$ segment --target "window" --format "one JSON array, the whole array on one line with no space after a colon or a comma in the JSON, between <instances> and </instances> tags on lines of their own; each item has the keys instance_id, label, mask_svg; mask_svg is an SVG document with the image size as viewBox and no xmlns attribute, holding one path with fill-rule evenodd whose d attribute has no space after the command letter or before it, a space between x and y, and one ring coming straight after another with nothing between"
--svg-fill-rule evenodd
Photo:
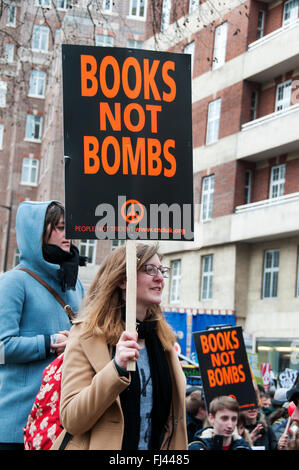
<instances>
[{"instance_id":1,"label":"window","mask_svg":"<svg viewBox=\"0 0 299 470\"><path fill-rule=\"evenodd\" d=\"M296 292L296 296L299 297L299 253L298 251L297 260L297 281Z\"/></svg>"},{"instance_id":2,"label":"window","mask_svg":"<svg viewBox=\"0 0 299 470\"><path fill-rule=\"evenodd\" d=\"M208 300L212 299L213 293L213 255L205 255L207 256L202 256L202 269L201 290L201 300Z\"/></svg>"},{"instance_id":3,"label":"window","mask_svg":"<svg viewBox=\"0 0 299 470\"><path fill-rule=\"evenodd\" d=\"M264 263L264 270L263 291L263 298L273 298L277 297L278 282L279 264L279 249L275 250L269 250L265 252Z\"/></svg>"},{"instance_id":4,"label":"window","mask_svg":"<svg viewBox=\"0 0 299 470\"><path fill-rule=\"evenodd\" d=\"M39 141L41 140L42 130L42 121L43 121L42 117L38 115L28 114L27 115L26 126L26 130L25 139L35 141Z\"/></svg>"},{"instance_id":5,"label":"window","mask_svg":"<svg viewBox=\"0 0 299 470\"><path fill-rule=\"evenodd\" d=\"M130 15L136 17L141 18L145 18L146 14L146 8L145 6L146 0L131 0Z\"/></svg>"},{"instance_id":6,"label":"window","mask_svg":"<svg viewBox=\"0 0 299 470\"><path fill-rule=\"evenodd\" d=\"M15 5L9 5L8 9L8 13L7 26L14 27L16 26L16 17L17 9Z\"/></svg>"},{"instance_id":7,"label":"window","mask_svg":"<svg viewBox=\"0 0 299 470\"><path fill-rule=\"evenodd\" d=\"M57 3L57 8L60 9L65 10L69 8L72 8L73 6L73 0L58 0Z\"/></svg>"},{"instance_id":8,"label":"window","mask_svg":"<svg viewBox=\"0 0 299 470\"><path fill-rule=\"evenodd\" d=\"M291 86L292 82L293 81L289 80L277 86L276 95L275 112L285 109L289 107L291 103Z\"/></svg>"},{"instance_id":9,"label":"window","mask_svg":"<svg viewBox=\"0 0 299 470\"><path fill-rule=\"evenodd\" d=\"M298 12L299 0L290 0L286 2L285 2L284 6L283 17L283 24L284 26L288 24L292 23L296 21L298 17Z\"/></svg>"},{"instance_id":10,"label":"window","mask_svg":"<svg viewBox=\"0 0 299 470\"><path fill-rule=\"evenodd\" d=\"M112 251L117 248L124 245L125 244L125 240L112 240L111 247L111 251Z\"/></svg>"},{"instance_id":11,"label":"window","mask_svg":"<svg viewBox=\"0 0 299 470\"><path fill-rule=\"evenodd\" d=\"M171 0L163 0L162 8L161 21L161 32L164 32L168 27L170 23L171 4Z\"/></svg>"},{"instance_id":12,"label":"window","mask_svg":"<svg viewBox=\"0 0 299 470\"><path fill-rule=\"evenodd\" d=\"M251 98L250 115L250 121L255 120L257 117L258 96L258 93L255 89L253 92L252 90Z\"/></svg>"},{"instance_id":13,"label":"window","mask_svg":"<svg viewBox=\"0 0 299 470\"><path fill-rule=\"evenodd\" d=\"M40 97L44 97L45 95L46 72L35 70L31 70L29 85L29 96Z\"/></svg>"},{"instance_id":14,"label":"window","mask_svg":"<svg viewBox=\"0 0 299 470\"><path fill-rule=\"evenodd\" d=\"M34 185L36 185L38 180L38 167L39 161L31 156L28 158L23 158L22 167L21 184Z\"/></svg>"},{"instance_id":15,"label":"window","mask_svg":"<svg viewBox=\"0 0 299 470\"><path fill-rule=\"evenodd\" d=\"M33 50L46 51L48 50L49 28L46 26L34 25L33 29L32 44L32 48Z\"/></svg>"},{"instance_id":16,"label":"window","mask_svg":"<svg viewBox=\"0 0 299 470\"><path fill-rule=\"evenodd\" d=\"M195 43L194 41L186 45L184 49L184 53L189 54L191 54L191 79L193 75L193 73L194 57Z\"/></svg>"},{"instance_id":17,"label":"window","mask_svg":"<svg viewBox=\"0 0 299 470\"><path fill-rule=\"evenodd\" d=\"M171 262L171 273L170 294L170 303L176 303L180 301L180 293L181 271L181 260L176 260Z\"/></svg>"},{"instance_id":18,"label":"window","mask_svg":"<svg viewBox=\"0 0 299 470\"><path fill-rule=\"evenodd\" d=\"M257 40L263 37L264 35L264 27L265 13L263 10L259 10L258 17L257 34Z\"/></svg>"},{"instance_id":19,"label":"window","mask_svg":"<svg viewBox=\"0 0 299 470\"><path fill-rule=\"evenodd\" d=\"M226 52L227 32L227 21L216 28L215 31L214 51L213 56L213 70L217 69L218 68L224 64L226 56Z\"/></svg>"},{"instance_id":20,"label":"window","mask_svg":"<svg viewBox=\"0 0 299 470\"><path fill-rule=\"evenodd\" d=\"M283 196L284 192L285 179L286 165L282 164L272 167L271 170L270 189L269 194L270 192L270 198L274 198L278 197Z\"/></svg>"},{"instance_id":21,"label":"window","mask_svg":"<svg viewBox=\"0 0 299 470\"><path fill-rule=\"evenodd\" d=\"M221 112L221 98L216 100L209 103L208 111L207 130L206 141L206 145L211 144L217 141L219 137L220 116Z\"/></svg>"},{"instance_id":22,"label":"window","mask_svg":"<svg viewBox=\"0 0 299 470\"><path fill-rule=\"evenodd\" d=\"M251 200L251 196L252 180L252 171L250 170L246 170L245 173L245 189L244 200L244 204L250 204Z\"/></svg>"},{"instance_id":23,"label":"window","mask_svg":"<svg viewBox=\"0 0 299 470\"><path fill-rule=\"evenodd\" d=\"M88 258L87 262L90 264L95 264L96 250L96 240L81 240L80 243L79 250L80 256L84 256Z\"/></svg>"},{"instance_id":24,"label":"window","mask_svg":"<svg viewBox=\"0 0 299 470\"><path fill-rule=\"evenodd\" d=\"M213 175L209 175L211 176L204 177L202 183L202 189L201 212L201 219L202 221L206 221L211 220L212 216L213 201L214 191L214 182L215 176Z\"/></svg>"},{"instance_id":25,"label":"window","mask_svg":"<svg viewBox=\"0 0 299 470\"><path fill-rule=\"evenodd\" d=\"M14 59L14 44L10 43L6 43L5 46L5 61L8 63L12 63Z\"/></svg>"},{"instance_id":26,"label":"window","mask_svg":"<svg viewBox=\"0 0 299 470\"><path fill-rule=\"evenodd\" d=\"M35 3L38 6L45 7L46 9L46 7L50 8L51 6L51 0L36 0Z\"/></svg>"},{"instance_id":27,"label":"window","mask_svg":"<svg viewBox=\"0 0 299 470\"><path fill-rule=\"evenodd\" d=\"M99 34L97 35L96 36L96 46L109 47L113 47L114 43L114 39L113 36Z\"/></svg>"},{"instance_id":28,"label":"window","mask_svg":"<svg viewBox=\"0 0 299 470\"><path fill-rule=\"evenodd\" d=\"M7 87L7 82L5 81L0 81L0 107L6 107L6 103Z\"/></svg>"},{"instance_id":29,"label":"window","mask_svg":"<svg viewBox=\"0 0 299 470\"><path fill-rule=\"evenodd\" d=\"M112 7L113 1L111 0L103 0L103 7L102 7L105 12L110 12L112 11Z\"/></svg>"},{"instance_id":30,"label":"window","mask_svg":"<svg viewBox=\"0 0 299 470\"><path fill-rule=\"evenodd\" d=\"M199 6L198 4L198 0L189 0L189 14L193 13L198 7Z\"/></svg>"},{"instance_id":31,"label":"window","mask_svg":"<svg viewBox=\"0 0 299 470\"><path fill-rule=\"evenodd\" d=\"M127 43L127 47L130 48L143 49L143 41L136 40L134 39L128 39Z\"/></svg>"},{"instance_id":32,"label":"window","mask_svg":"<svg viewBox=\"0 0 299 470\"><path fill-rule=\"evenodd\" d=\"M3 144L4 130L4 125L2 124L0 124L0 150L4 149L3 148Z\"/></svg>"}]
</instances>

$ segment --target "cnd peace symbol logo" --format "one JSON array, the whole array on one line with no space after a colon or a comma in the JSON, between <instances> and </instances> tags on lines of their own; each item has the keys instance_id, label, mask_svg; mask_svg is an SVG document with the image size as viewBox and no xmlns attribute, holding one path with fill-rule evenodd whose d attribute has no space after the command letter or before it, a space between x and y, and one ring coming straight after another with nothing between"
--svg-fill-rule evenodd
<instances>
[{"instance_id":1,"label":"cnd peace symbol logo","mask_svg":"<svg viewBox=\"0 0 299 470\"><path fill-rule=\"evenodd\" d=\"M124 220L129 223L137 223L141 221L144 215L144 208L142 204L138 201L134 199L129 199L131 200L128 200L122 205L121 210L121 214Z\"/></svg>"}]
</instances>

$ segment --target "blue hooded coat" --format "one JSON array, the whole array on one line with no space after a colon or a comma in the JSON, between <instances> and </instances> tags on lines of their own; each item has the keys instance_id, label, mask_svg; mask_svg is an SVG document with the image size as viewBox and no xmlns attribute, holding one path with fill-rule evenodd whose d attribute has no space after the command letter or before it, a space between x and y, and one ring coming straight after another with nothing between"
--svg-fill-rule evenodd
<instances>
[{"instance_id":1,"label":"blue hooded coat","mask_svg":"<svg viewBox=\"0 0 299 470\"><path fill-rule=\"evenodd\" d=\"M37 393L40 387L43 370L57 356L48 352L49 336L63 330L69 330L71 326L70 320L62 307L48 290L26 272L14 269L0 276L0 345L1 349L0 366L0 443L24 443L23 430ZM42 235L46 211L48 206L52 201L46 202L37 202L27 201L20 204L17 212L16 223L17 241L20 254L20 266L27 268L35 272L55 290L72 308L74 312L78 312L84 293L81 282L78 278L75 290L62 291L58 278L59 265L50 263L43 258L42 249Z\"/></svg>"}]
</instances>

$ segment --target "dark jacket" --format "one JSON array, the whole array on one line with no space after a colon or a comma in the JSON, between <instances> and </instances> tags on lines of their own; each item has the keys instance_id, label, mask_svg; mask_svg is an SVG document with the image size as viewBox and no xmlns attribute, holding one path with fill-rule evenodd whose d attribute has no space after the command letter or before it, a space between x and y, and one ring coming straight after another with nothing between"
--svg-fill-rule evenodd
<instances>
[{"instance_id":1,"label":"dark jacket","mask_svg":"<svg viewBox=\"0 0 299 470\"><path fill-rule=\"evenodd\" d=\"M272 429L268 424L266 420L264 415L260 412L257 417L257 423L253 424L247 422L245 428L251 433L257 425L261 423L263 426L265 431L261 437L257 439L254 443L254 446L264 446L266 451L267 450L276 450L277 448L277 439Z\"/></svg>"},{"instance_id":2,"label":"dark jacket","mask_svg":"<svg viewBox=\"0 0 299 470\"><path fill-rule=\"evenodd\" d=\"M194 441L189 444L188 450L214 450L214 427L207 427L197 432L194 437ZM251 450L251 448L247 442L240 436L235 431L232 435L232 441L229 450Z\"/></svg>"},{"instance_id":3,"label":"dark jacket","mask_svg":"<svg viewBox=\"0 0 299 470\"><path fill-rule=\"evenodd\" d=\"M187 434L188 436L188 443L192 442L194 439L194 437L195 433L203 428L203 421L196 418L188 413L186 413Z\"/></svg>"}]
</instances>

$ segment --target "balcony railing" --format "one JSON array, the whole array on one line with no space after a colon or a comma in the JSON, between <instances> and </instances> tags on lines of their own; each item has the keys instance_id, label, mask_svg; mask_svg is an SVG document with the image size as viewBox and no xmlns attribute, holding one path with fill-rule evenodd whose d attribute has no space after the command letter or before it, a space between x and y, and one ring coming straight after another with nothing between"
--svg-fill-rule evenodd
<instances>
[{"instance_id":1,"label":"balcony railing","mask_svg":"<svg viewBox=\"0 0 299 470\"><path fill-rule=\"evenodd\" d=\"M256 202L244 205L237 206L235 209L236 214L263 208L270 207L275 205L287 203L293 201L299 200L299 192L294 192L296 193L287 194L282 196Z\"/></svg>"},{"instance_id":2,"label":"balcony railing","mask_svg":"<svg viewBox=\"0 0 299 470\"><path fill-rule=\"evenodd\" d=\"M248 45L248 50L251 50L264 44L279 36L285 32L290 30L298 26L299 24L299 17L297 20L282 26L282 27L273 31L273 32L268 34Z\"/></svg>"},{"instance_id":3,"label":"balcony railing","mask_svg":"<svg viewBox=\"0 0 299 470\"><path fill-rule=\"evenodd\" d=\"M299 108L299 103L297 103L293 105L279 111L274 112L270 114L266 115L262 117L246 123L241 126L241 130L244 131L248 130L253 128L280 118L288 115L292 113L297 111Z\"/></svg>"}]
</instances>

